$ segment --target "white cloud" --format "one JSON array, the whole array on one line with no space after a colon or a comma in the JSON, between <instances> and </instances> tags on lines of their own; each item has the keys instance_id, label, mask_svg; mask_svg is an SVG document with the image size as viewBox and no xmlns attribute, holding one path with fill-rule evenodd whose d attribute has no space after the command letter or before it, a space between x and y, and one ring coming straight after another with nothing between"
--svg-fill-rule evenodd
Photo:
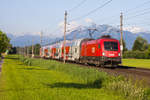
<instances>
[{"instance_id":1,"label":"white cloud","mask_svg":"<svg viewBox=\"0 0 150 100\"><path fill-rule=\"evenodd\" d=\"M93 20L89 18L86 18L85 21L87 23L93 23Z\"/></svg>"},{"instance_id":2,"label":"white cloud","mask_svg":"<svg viewBox=\"0 0 150 100\"><path fill-rule=\"evenodd\" d=\"M133 26L131 27L124 27L124 30L129 31L133 33L146 32L148 32L146 30L140 27Z\"/></svg>"},{"instance_id":3,"label":"white cloud","mask_svg":"<svg viewBox=\"0 0 150 100\"><path fill-rule=\"evenodd\" d=\"M76 21L74 21L70 22L67 26L67 28L68 32L72 32L71 31L76 29L76 28L80 26Z\"/></svg>"},{"instance_id":4,"label":"white cloud","mask_svg":"<svg viewBox=\"0 0 150 100\"><path fill-rule=\"evenodd\" d=\"M68 33L75 29L79 26L81 26L75 21L73 21L67 24L67 31ZM58 25L60 28L60 30L63 34L64 30L64 22L60 22Z\"/></svg>"},{"instance_id":5,"label":"white cloud","mask_svg":"<svg viewBox=\"0 0 150 100\"><path fill-rule=\"evenodd\" d=\"M13 33L9 32L12 34L17 37L27 35L25 34L30 34L32 33L26 32L11 32Z\"/></svg>"},{"instance_id":6,"label":"white cloud","mask_svg":"<svg viewBox=\"0 0 150 100\"><path fill-rule=\"evenodd\" d=\"M64 26L64 22L60 22L58 25L59 27L63 27Z\"/></svg>"},{"instance_id":7,"label":"white cloud","mask_svg":"<svg viewBox=\"0 0 150 100\"><path fill-rule=\"evenodd\" d=\"M16 37L27 35L37 36L41 35L41 32L6 32L9 33L15 36ZM46 32L42 32L44 33L42 34L47 36L48 34Z\"/></svg>"}]
</instances>

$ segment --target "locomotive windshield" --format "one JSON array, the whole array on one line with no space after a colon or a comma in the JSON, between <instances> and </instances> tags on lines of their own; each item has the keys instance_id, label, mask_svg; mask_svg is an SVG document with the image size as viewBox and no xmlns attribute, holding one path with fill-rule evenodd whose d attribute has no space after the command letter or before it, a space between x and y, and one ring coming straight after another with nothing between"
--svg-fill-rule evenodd
<instances>
[{"instance_id":1,"label":"locomotive windshield","mask_svg":"<svg viewBox=\"0 0 150 100\"><path fill-rule=\"evenodd\" d=\"M108 51L118 51L118 43L116 42L109 41L105 41L104 44L104 49Z\"/></svg>"}]
</instances>

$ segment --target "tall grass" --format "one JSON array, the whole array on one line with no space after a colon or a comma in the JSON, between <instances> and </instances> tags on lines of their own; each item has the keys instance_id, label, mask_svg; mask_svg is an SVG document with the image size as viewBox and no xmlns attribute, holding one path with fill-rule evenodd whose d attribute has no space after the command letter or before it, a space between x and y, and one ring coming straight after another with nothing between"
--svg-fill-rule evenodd
<instances>
[{"instance_id":1,"label":"tall grass","mask_svg":"<svg viewBox=\"0 0 150 100\"><path fill-rule=\"evenodd\" d=\"M150 92L150 89L148 92L146 89L139 85L133 83L132 81L128 80L121 76L111 76L104 72L92 68L82 67L78 65L72 64L64 64L61 62L56 61L52 60L36 59L24 58L20 58L20 60L15 56L8 56L4 61L3 65L2 74L0 80L0 100L150 100L149 96ZM27 61L30 62L30 66L26 62L25 64L25 60L29 60Z\"/></svg>"},{"instance_id":2,"label":"tall grass","mask_svg":"<svg viewBox=\"0 0 150 100\"><path fill-rule=\"evenodd\" d=\"M101 84L102 83L104 82L99 79L95 80L89 80L85 78L83 78L87 76L81 76L76 74L76 75L69 74L65 71L58 69L60 68L55 68L55 63L53 63L53 67L49 62L48 66L50 65L50 67L45 67L32 66L28 66L24 63L20 62L16 57L12 56L9 56L4 60L2 72L0 79L0 100L100 100L98 99L105 100L112 100L110 99L117 100L125 100L121 95L113 94L113 92L105 90ZM87 72L84 72L81 68L81 72L85 73ZM43 62L37 61L38 63L36 64ZM90 71L88 73L92 74ZM80 76L80 79L77 77Z\"/></svg>"},{"instance_id":3,"label":"tall grass","mask_svg":"<svg viewBox=\"0 0 150 100\"><path fill-rule=\"evenodd\" d=\"M72 64L63 64L62 62L58 62L53 60L33 59L28 59L31 61L31 65L33 66L37 66L45 68L52 70L58 71L62 71L68 74L73 78L77 78L79 81L80 82L85 83L90 87L96 87L103 88L109 91L109 90L118 93L122 94L127 100L148 100L149 95L150 96L146 89L142 86L138 84L138 85L132 81L131 80L127 80L125 77L119 76L111 76L104 72L101 72L96 69L90 68L84 68L80 66ZM59 84L54 84L57 85Z\"/></svg>"},{"instance_id":4,"label":"tall grass","mask_svg":"<svg viewBox=\"0 0 150 100\"><path fill-rule=\"evenodd\" d=\"M146 89L142 88L142 85L141 87L136 85L137 84L133 84L133 82L128 80L122 80L118 81L114 81L111 83L107 83L109 84L105 87L109 90L111 90L119 92L124 94L125 97L129 100L147 100L148 98L148 94L150 96L146 91Z\"/></svg>"}]
</instances>

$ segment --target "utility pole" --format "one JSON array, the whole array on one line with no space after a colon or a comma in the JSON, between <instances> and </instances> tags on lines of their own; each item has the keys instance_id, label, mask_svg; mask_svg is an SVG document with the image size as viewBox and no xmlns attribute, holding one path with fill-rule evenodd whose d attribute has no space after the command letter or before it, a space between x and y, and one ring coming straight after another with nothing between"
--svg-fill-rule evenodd
<instances>
[{"instance_id":1,"label":"utility pole","mask_svg":"<svg viewBox=\"0 0 150 100\"><path fill-rule=\"evenodd\" d=\"M27 46L27 57L29 57L29 41L28 39Z\"/></svg>"},{"instance_id":2,"label":"utility pole","mask_svg":"<svg viewBox=\"0 0 150 100\"><path fill-rule=\"evenodd\" d=\"M40 45L42 48L42 42L43 32L41 30L40 35ZM40 55L40 54L39 53L39 55Z\"/></svg>"},{"instance_id":3,"label":"utility pole","mask_svg":"<svg viewBox=\"0 0 150 100\"><path fill-rule=\"evenodd\" d=\"M27 58L28 49L27 51L27 42L25 46L25 52Z\"/></svg>"},{"instance_id":4,"label":"utility pole","mask_svg":"<svg viewBox=\"0 0 150 100\"><path fill-rule=\"evenodd\" d=\"M66 56L66 52L65 48L66 42L66 30L67 18L67 11L65 11L64 20L64 62L65 64Z\"/></svg>"},{"instance_id":5,"label":"utility pole","mask_svg":"<svg viewBox=\"0 0 150 100\"><path fill-rule=\"evenodd\" d=\"M42 45L43 40L42 42L43 35L43 32L41 30L40 37L40 43L41 47Z\"/></svg>"},{"instance_id":6,"label":"utility pole","mask_svg":"<svg viewBox=\"0 0 150 100\"><path fill-rule=\"evenodd\" d=\"M92 34L96 31L98 30L95 28L90 28L88 29L89 33L89 35L92 39Z\"/></svg>"},{"instance_id":7,"label":"utility pole","mask_svg":"<svg viewBox=\"0 0 150 100\"><path fill-rule=\"evenodd\" d=\"M33 44L34 40L32 38L32 58L34 58L34 45Z\"/></svg>"},{"instance_id":8,"label":"utility pole","mask_svg":"<svg viewBox=\"0 0 150 100\"><path fill-rule=\"evenodd\" d=\"M26 49L25 44L23 48L24 48L24 58L26 55Z\"/></svg>"},{"instance_id":9,"label":"utility pole","mask_svg":"<svg viewBox=\"0 0 150 100\"><path fill-rule=\"evenodd\" d=\"M123 56L123 13L121 11L120 20L120 34L121 32L120 44L121 46L120 45L121 51L121 60ZM121 63L122 63L122 62L121 61Z\"/></svg>"}]
</instances>

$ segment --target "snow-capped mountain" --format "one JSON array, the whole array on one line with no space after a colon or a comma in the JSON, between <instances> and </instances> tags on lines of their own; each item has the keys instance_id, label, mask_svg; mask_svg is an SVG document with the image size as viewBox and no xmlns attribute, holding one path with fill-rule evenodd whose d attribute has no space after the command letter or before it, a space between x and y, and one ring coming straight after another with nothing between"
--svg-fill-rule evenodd
<instances>
[{"instance_id":1,"label":"snow-capped mountain","mask_svg":"<svg viewBox=\"0 0 150 100\"><path fill-rule=\"evenodd\" d=\"M100 25L92 24L94 25L86 26L80 26L75 29L66 35L66 39L73 40L73 39L86 38L90 38L89 31L89 29L96 29L93 33L91 37L95 39L101 37L103 35L111 35L112 37L120 40L120 29L109 25ZM137 36L141 36L146 39L147 39L150 44L150 32L146 31L140 32L139 30L136 34L128 30L125 31L123 31L123 38L125 41L128 49L131 49L133 45L134 41L135 40ZM32 45L31 44L32 39L34 39L34 43L40 43L40 36L31 35L27 35L16 37L15 38L12 34L8 34L8 35L11 39L11 43L17 46L20 46L27 45L27 42L28 41L30 41L30 43L28 43L28 44ZM45 37L43 37L44 43L42 44L50 43L61 40L63 40L63 37L59 38ZM131 31L131 28L130 29Z\"/></svg>"},{"instance_id":2,"label":"snow-capped mountain","mask_svg":"<svg viewBox=\"0 0 150 100\"><path fill-rule=\"evenodd\" d=\"M32 39L34 44L40 43L40 36L38 35L31 35L33 34L29 35L31 34L26 34L22 36L15 36L10 33L8 33L7 36L11 39L10 43L14 46L22 46L20 47L32 45ZM50 38L52 37L44 36L42 42L44 44L50 43L55 41L57 39Z\"/></svg>"}]
</instances>

